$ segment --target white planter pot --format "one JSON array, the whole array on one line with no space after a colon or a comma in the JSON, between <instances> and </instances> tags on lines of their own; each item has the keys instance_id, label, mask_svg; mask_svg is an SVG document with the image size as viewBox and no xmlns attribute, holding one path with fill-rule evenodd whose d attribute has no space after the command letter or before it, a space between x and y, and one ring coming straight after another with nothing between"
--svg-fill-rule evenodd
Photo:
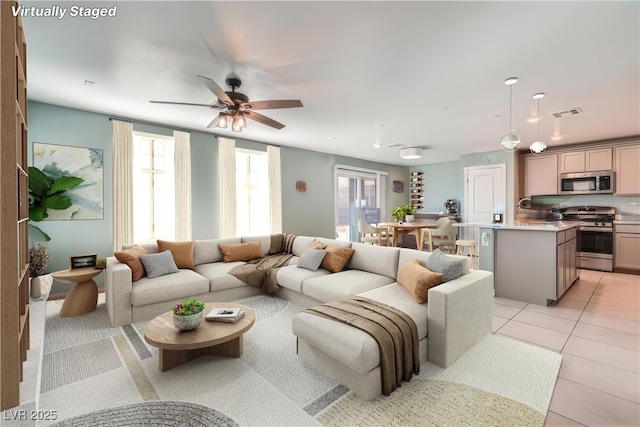
<instances>
[{"instance_id":1,"label":"white planter pot","mask_svg":"<svg viewBox=\"0 0 640 427\"><path fill-rule=\"evenodd\" d=\"M174 326L180 330L192 330L198 327L205 317L205 310L204 310L196 314L188 316L183 316L173 315L173 320Z\"/></svg>"},{"instance_id":2,"label":"white planter pot","mask_svg":"<svg viewBox=\"0 0 640 427\"><path fill-rule=\"evenodd\" d=\"M41 297L42 291L41 278L39 275L38 277L34 277L30 278L30 294L32 298L37 299Z\"/></svg>"},{"instance_id":3,"label":"white planter pot","mask_svg":"<svg viewBox=\"0 0 640 427\"><path fill-rule=\"evenodd\" d=\"M405 215L405 221L409 223L411 223L415 220L415 216L413 215Z\"/></svg>"}]
</instances>

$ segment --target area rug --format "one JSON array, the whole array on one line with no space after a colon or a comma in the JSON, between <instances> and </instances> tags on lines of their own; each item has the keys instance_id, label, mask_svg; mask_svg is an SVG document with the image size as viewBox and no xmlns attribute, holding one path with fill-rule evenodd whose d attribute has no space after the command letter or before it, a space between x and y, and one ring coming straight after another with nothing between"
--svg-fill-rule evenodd
<instances>
[{"instance_id":1,"label":"area rug","mask_svg":"<svg viewBox=\"0 0 640 427\"><path fill-rule=\"evenodd\" d=\"M40 421L37 425L51 425L57 422L79 420L78 416L101 417L115 408L145 409L143 403L174 402L189 403L212 409L215 416L241 426L382 425L543 425L561 362L560 354L490 334L447 370L429 363L422 364L420 373L389 396L366 402L321 372L304 364L296 354L296 340L291 331L291 317L303 309L285 300L268 295L238 301L256 310L256 324L244 335L244 353L241 358L201 357L164 372L158 370L158 351L143 340L145 322L114 328L110 326L105 306L101 301L95 312L73 318L59 318L60 301L48 301L39 399L35 402L37 411L55 411L56 421Z\"/></svg>"}]
</instances>

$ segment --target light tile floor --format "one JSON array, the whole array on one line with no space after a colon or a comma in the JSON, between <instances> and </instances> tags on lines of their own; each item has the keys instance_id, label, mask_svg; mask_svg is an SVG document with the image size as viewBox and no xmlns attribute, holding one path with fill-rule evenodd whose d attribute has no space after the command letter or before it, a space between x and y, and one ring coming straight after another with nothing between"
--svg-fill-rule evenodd
<instances>
[{"instance_id":1,"label":"light tile floor","mask_svg":"<svg viewBox=\"0 0 640 427\"><path fill-rule=\"evenodd\" d=\"M640 276L634 275L581 270L580 277L558 302L547 307L496 297L494 301L494 313L493 328L495 334L530 343L562 354L563 360L545 424L549 426L640 426Z\"/></svg>"}]
</instances>

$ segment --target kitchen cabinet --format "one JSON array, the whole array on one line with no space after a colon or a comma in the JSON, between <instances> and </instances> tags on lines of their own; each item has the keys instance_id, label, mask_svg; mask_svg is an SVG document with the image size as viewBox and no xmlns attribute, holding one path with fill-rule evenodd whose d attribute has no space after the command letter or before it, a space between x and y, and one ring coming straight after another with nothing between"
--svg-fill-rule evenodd
<instances>
[{"instance_id":1,"label":"kitchen cabinet","mask_svg":"<svg viewBox=\"0 0 640 427\"><path fill-rule=\"evenodd\" d=\"M559 173L585 172L594 171L611 170L613 165L611 148L601 148L599 149L585 150L560 153L558 161L559 165Z\"/></svg>"},{"instance_id":2,"label":"kitchen cabinet","mask_svg":"<svg viewBox=\"0 0 640 427\"><path fill-rule=\"evenodd\" d=\"M550 155L530 156L525 158L525 196L548 195L556 195L558 192L558 157L555 153Z\"/></svg>"},{"instance_id":3,"label":"kitchen cabinet","mask_svg":"<svg viewBox=\"0 0 640 427\"><path fill-rule=\"evenodd\" d=\"M619 146L614 148L615 164L614 172L616 172L615 195L619 196L630 195L640 195L640 143L636 144Z\"/></svg>"},{"instance_id":4,"label":"kitchen cabinet","mask_svg":"<svg viewBox=\"0 0 640 427\"><path fill-rule=\"evenodd\" d=\"M640 224L616 224L614 231L614 268L619 268L635 270L640 270Z\"/></svg>"},{"instance_id":5,"label":"kitchen cabinet","mask_svg":"<svg viewBox=\"0 0 640 427\"><path fill-rule=\"evenodd\" d=\"M578 278L576 255L576 227L555 227L551 224L542 226L503 226L495 228L494 270L495 296L546 306L551 301L559 299Z\"/></svg>"}]
</instances>

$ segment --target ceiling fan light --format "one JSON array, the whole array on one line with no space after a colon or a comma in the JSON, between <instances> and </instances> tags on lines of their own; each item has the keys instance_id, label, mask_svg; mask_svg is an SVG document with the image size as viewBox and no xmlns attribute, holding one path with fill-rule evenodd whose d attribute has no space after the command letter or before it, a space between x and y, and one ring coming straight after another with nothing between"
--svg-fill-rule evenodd
<instances>
[{"instance_id":1,"label":"ceiling fan light","mask_svg":"<svg viewBox=\"0 0 640 427\"><path fill-rule=\"evenodd\" d=\"M243 114L239 114L239 115L235 117L238 119L239 125L240 125L242 129L246 128L246 119L244 115Z\"/></svg>"},{"instance_id":2,"label":"ceiling fan light","mask_svg":"<svg viewBox=\"0 0 640 427\"><path fill-rule=\"evenodd\" d=\"M540 140L536 140L531 144L529 148L532 154L540 154L544 152L547 148L547 144Z\"/></svg>"},{"instance_id":3,"label":"ceiling fan light","mask_svg":"<svg viewBox=\"0 0 640 427\"><path fill-rule=\"evenodd\" d=\"M422 148L412 147L408 148L402 149L400 151L400 156L401 158L406 160L417 159L421 158L423 154L423 152Z\"/></svg>"},{"instance_id":4,"label":"ceiling fan light","mask_svg":"<svg viewBox=\"0 0 640 427\"><path fill-rule=\"evenodd\" d=\"M520 138L513 134L509 133L502 138L500 143L503 150L508 151L516 151L520 146L521 142Z\"/></svg>"},{"instance_id":5,"label":"ceiling fan light","mask_svg":"<svg viewBox=\"0 0 640 427\"><path fill-rule=\"evenodd\" d=\"M217 128L227 128L228 126L228 118L227 114L223 113L221 113L218 115L217 122Z\"/></svg>"},{"instance_id":6,"label":"ceiling fan light","mask_svg":"<svg viewBox=\"0 0 640 427\"><path fill-rule=\"evenodd\" d=\"M240 116L234 116L232 122L232 131L235 132L241 132L243 128L240 121Z\"/></svg>"}]
</instances>

